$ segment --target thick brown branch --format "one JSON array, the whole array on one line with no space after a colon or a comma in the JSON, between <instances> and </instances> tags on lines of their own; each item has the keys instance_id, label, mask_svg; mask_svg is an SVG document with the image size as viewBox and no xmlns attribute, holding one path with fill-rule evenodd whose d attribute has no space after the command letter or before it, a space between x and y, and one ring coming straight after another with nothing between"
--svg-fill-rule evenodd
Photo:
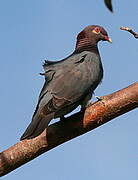
<instances>
[{"instance_id":1,"label":"thick brown branch","mask_svg":"<svg viewBox=\"0 0 138 180\"><path fill-rule=\"evenodd\" d=\"M103 97L102 100L98 101L86 109L85 113L77 113L68 118L64 121L61 121L51 125L39 136L35 138L30 140L26 140L19 142L8 149L0 153L0 176L2 176L33 159L43 153L69 140L85 133L109 121L114 118L131 110L138 107L138 82L126 88L109 95Z\"/></svg>"},{"instance_id":2,"label":"thick brown branch","mask_svg":"<svg viewBox=\"0 0 138 180\"><path fill-rule=\"evenodd\" d=\"M124 30L129 32L136 38L138 38L138 34L131 29L132 28L124 27L120 27L121 30Z\"/></svg>"}]
</instances>

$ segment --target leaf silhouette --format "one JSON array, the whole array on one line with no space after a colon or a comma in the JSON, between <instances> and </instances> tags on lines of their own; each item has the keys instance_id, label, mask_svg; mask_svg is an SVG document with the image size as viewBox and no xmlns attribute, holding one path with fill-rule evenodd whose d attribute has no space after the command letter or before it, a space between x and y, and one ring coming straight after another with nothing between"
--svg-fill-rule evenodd
<instances>
[{"instance_id":1,"label":"leaf silhouette","mask_svg":"<svg viewBox=\"0 0 138 180\"><path fill-rule=\"evenodd\" d=\"M113 12L112 1L113 0L104 0L104 2L107 8L112 12Z\"/></svg>"}]
</instances>

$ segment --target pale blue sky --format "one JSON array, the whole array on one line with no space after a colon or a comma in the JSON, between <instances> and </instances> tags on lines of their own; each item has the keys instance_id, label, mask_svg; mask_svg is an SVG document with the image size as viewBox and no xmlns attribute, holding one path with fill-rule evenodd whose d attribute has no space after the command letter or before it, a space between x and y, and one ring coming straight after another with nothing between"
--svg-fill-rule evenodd
<instances>
[{"instance_id":1,"label":"pale blue sky","mask_svg":"<svg viewBox=\"0 0 138 180\"><path fill-rule=\"evenodd\" d=\"M130 26L138 32L138 0L128 1L117 1L113 0L114 13L112 15L104 5L103 1L99 0L72 0L68 1L62 0L42 0L38 1L34 0L23 0L25 1L14 0L10 1L4 0L0 2L0 78L1 85L0 88L1 99L0 104L1 113L0 140L0 151L1 151L18 142L20 137L31 120L31 117L36 105L38 96L43 83L43 77L38 75L42 70L42 63L44 59L54 60L58 60L67 56L74 50L77 33L81 31L85 26L95 24L102 25L108 32L114 43L99 42L99 48L105 72L103 81L96 91L96 95L102 96L113 92L129 85L138 80L138 40L134 39L131 35L118 29L121 26ZM44 154L7 175L2 178L6 180L18 180L31 179L36 180L40 179L57 180L93 180L114 180L118 179L133 180L138 180L138 144L137 140L138 124L138 111L134 110L84 135L70 141Z\"/></svg>"}]
</instances>

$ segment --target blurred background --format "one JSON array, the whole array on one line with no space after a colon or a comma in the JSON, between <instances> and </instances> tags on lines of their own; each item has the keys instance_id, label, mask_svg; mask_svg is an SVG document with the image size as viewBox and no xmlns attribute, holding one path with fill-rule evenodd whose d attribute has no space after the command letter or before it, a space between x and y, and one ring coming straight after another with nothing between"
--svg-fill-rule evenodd
<instances>
[{"instance_id":1,"label":"blurred background","mask_svg":"<svg viewBox=\"0 0 138 180\"><path fill-rule=\"evenodd\" d=\"M102 83L95 92L97 96L101 96L112 93L133 83L138 80L138 40L128 33L120 30L120 26L127 26L132 28L138 32L138 0L133 0L133 3L129 1L119 1L113 0L114 13L111 13L105 6L103 1L99 0L72 0L68 1L60 0L40 0L42 1L30 0L19 1L17 0L9 1L5 0L0 2L0 91L0 112L1 116L0 135L0 152L16 143L30 122L36 105L39 93L44 81L43 77L38 74L42 71L42 64L44 59L53 60L59 60L71 54L74 49L76 41L76 36L85 26L95 24L103 26L108 32L114 43L99 42L99 48L104 68L104 78ZM138 124L138 111L135 109L88 133L72 140L57 147L26 164L2 178L6 180L42 179L57 180L72 180L76 179L83 180L85 179L90 180L114 180L118 179L133 180L138 180L138 144L137 140Z\"/></svg>"}]
</instances>

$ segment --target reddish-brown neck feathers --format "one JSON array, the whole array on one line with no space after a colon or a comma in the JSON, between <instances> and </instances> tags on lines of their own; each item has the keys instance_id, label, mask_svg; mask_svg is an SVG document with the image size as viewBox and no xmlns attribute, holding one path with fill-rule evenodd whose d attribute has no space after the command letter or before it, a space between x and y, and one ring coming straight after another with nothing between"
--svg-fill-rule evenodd
<instances>
[{"instance_id":1,"label":"reddish-brown neck feathers","mask_svg":"<svg viewBox=\"0 0 138 180\"><path fill-rule=\"evenodd\" d=\"M97 50L97 43L95 38L91 38L87 35L87 31L86 33L84 29L83 31L82 31L78 34L77 39L75 51L78 52L86 50L90 50L90 51L96 48Z\"/></svg>"},{"instance_id":2,"label":"reddish-brown neck feathers","mask_svg":"<svg viewBox=\"0 0 138 180\"><path fill-rule=\"evenodd\" d=\"M104 28L100 26L96 25L92 25L88 26L82 31L78 34L77 39L76 47L75 52L80 52L86 50L93 51L97 50L98 52L97 44L100 40L107 41L111 42L111 39L109 39L108 35Z\"/></svg>"}]
</instances>

